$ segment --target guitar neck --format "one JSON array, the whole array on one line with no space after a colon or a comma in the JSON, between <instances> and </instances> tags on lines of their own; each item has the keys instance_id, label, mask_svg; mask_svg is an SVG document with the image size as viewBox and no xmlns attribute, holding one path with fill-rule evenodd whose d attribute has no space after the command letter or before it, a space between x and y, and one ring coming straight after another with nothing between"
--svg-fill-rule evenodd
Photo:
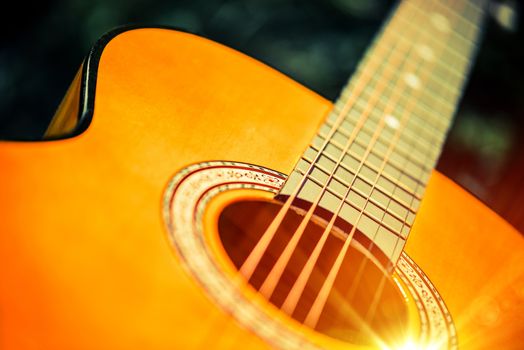
<instances>
[{"instance_id":1,"label":"guitar neck","mask_svg":"<svg viewBox=\"0 0 524 350\"><path fill-rule=\"evenodd\" d=\"M356 72L343 90L333 109L302 156L280 193L281 197L295 194L299 199L313 203L318 202L319 206L354 226L394 264L400 255L410 232L430 175L441 152L442 146L464 86L477 46L486 6L484 1L413 0L401 2L366 53Z\"/></svg>"}]
</instances>

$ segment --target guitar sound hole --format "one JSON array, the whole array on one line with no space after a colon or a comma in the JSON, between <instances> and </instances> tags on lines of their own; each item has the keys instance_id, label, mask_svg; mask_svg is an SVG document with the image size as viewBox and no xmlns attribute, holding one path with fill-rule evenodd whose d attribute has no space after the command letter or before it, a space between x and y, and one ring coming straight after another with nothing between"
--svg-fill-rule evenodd
<instances>
[{"instance_id":1,"label":"guitar sound hole","mask_svg":"<svg viewBox=\"0 0 524 350\"><path fill-rule=\"evenodd\" d=\"M341 340L353 343L371 343L370 334L373 333L386 342L401 339L406 330L407 318L407 309L402 295L391 278L363 253L362 245L354 239L345 257L321 315L315 327L316 331ZM281 203L274 201L251 200L232 203L224 209L219 218L218 228L221 241L233 264L239 269L281 207ZM316 215L308 225L281 277L269 301L280 309L299 274L322 234L326 225L325 221ZM288 316L303 323L344 242L344 232L335 228L330 234L293 313ZM297 208L289 211L248 282L258 291L303 218L304 211ZM373 304L376 304L376 312L370 312ZM382 293L374 293L380 289L383 283Z\"/></svg>"}]
</instances>

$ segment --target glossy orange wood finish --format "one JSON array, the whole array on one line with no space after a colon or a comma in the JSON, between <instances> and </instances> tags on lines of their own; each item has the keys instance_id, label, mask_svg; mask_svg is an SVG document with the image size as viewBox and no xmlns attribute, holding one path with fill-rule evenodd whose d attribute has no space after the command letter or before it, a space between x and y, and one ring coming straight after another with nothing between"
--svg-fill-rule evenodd
<instances>
[{"instance_id":1,"label":"glossy orange wood finish","mask_svg":"<svg viewBox=\"0 0 524 350\"><path fill-rule=\"evenodd\" d=\"M0 241L0 349L101 349L266 348L261 340L243 329L216 307L182 267L168 240L162 214L162 197L168 181L177 171L188 164L210 160L231 160L258 164L288 174L331 106L330 102L257 61L215 43L192 35L161 29L141 29L123 33L109 43L102 54L97 78L95 111L91 125L82 135L66 140L29 143L0 142L0 167L1 228ZM409 253L426 272L442 294L457 324L461 346L466 349L499 348L522 349L524 289L524 241L518 233L478 201L439 173L434 173L407 247Z\"/></svg>"}]
</instances>

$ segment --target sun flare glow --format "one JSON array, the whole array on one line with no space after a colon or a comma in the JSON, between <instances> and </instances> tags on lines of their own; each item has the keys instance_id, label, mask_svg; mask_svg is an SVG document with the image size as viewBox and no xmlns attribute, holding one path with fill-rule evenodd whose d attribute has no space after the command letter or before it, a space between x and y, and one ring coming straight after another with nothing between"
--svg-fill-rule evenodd
<instances>
[{"instance_id":1,"label":"sun flare glow","mask_svg":"<svg viewBox=\"0 0 524 350\"><path fill-rule=\"evenodd\" d=\"M381 350L436 350L440 349L439 345L434 343L430 344L421 344L415 341L411 340L408 340L402 344L395 346L389 347L391 346L386 346Z\"/></svg>"}]
</instances>

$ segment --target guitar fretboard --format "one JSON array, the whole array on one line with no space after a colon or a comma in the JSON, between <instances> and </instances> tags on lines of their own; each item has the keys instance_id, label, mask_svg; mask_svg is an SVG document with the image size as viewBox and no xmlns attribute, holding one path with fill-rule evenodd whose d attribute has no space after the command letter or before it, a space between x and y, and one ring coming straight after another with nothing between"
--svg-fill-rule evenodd
<instances>
[{"instance_id":1,"label":"guitar fretboard","mask_svg":"<svg viewBox=\"0 0 524 350\"><path fill-rule=\"evenodd\" d=\"M411 229L429 178L437 160L463 88L476 49L485 6L485 1L410 0L402 2L369 49L356 72L343 90L333 109L304 153L279 194L286 196L292 195L299 188L297 198L314 203L354 225L394 262L398 259Z\"/></svg>"}]
</instances>

